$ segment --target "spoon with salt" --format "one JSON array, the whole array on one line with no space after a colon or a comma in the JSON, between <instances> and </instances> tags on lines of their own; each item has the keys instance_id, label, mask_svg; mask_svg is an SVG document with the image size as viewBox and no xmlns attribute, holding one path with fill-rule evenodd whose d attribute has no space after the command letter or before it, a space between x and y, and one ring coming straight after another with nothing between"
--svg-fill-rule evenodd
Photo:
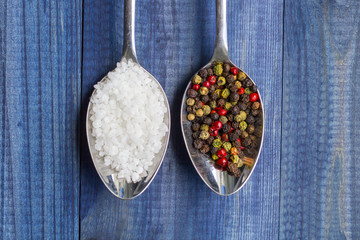
<instances>
[{"instance_id":1,"label":"spoon with salt","mask_svg":"<svg viewBox=\"0 0 360 240\"><path fill-rule=\"evenodd\" d=\"M140 175L137 173L131 176L136 176L136 180L132 181L133 177L119 177L120 166L113 166L106 162L104 153L100 153L99 146L96 145L96 136L94 136L94 124L92 116L94 115L94 105L93 101L99 91L97 87L92 94L87 111L86 122L86 129L88 144L91 156L97 172L106 187L112 194L121 199L132 199L138 196L145 191L152 181L157 173L163 161L169 140L170 130L170 110L166 95L159 82L139 64L136 56L135 43L135 0L124 0L124 27L123 54L121 60L116 69L108 73L97 85L102 86L108 84L110 77L122 72L119 69L123 66L127 66L126 71L131 71L133 75L140 71L142 75L148 81L145 86L152 86L152 94L156 94L161 99L156 102L162 102L164 111L162 120L164 124L162 129L163 135L160 142L151 142L155 145L149 147L159 149L154 154L151 165L147 166L146 174ZM141 127L145 126L146 121L151 121L154 119L145 119ZM120 101L116 104L122 104L122 96L119 96ZM140 111L136 117L144 115ZM124 151L121 147L115 151ZM123 140L121 136L118 136L120 142ZM143 146L137 146L141 149L138 152L142 151ZM142 159L135 159L138 163ZM129 131L129 128L120 131ZM127 152L126 156L133 154ZM138 79L133 79L130 81L135 81ZM117 111L122 113L122 110ZM121 154L118 155L121 159ZM145 172L141 169L142 173ZM141 135L143 133L137 133Z\"/></svg>"},{"instance_id":2,"label":"spoon with salt","mask_svg":"<svg viewBox=\"0 0 360 240\"><path fill-rule=\"evenodd\" d=\"M245 167L242 172L240 177L236 177L231 175L226 171L219 170L207 154L203 154L194 147L192 135L191 123L187 118L187 91L191 86L191 81L190 81L182 98L181 113L181 127L186 147L191 160L197 172L208 187L217 194L226 196L233 194L241 189L245 185L256 166L261 150L263 141L264 131L261 131L261 141L255 157L252 160L254 164L250 167ZM213 55L209 63L205 65L202 69L210 67L219 62L231 64L230 65L239 69L236 65L231 62L228 55L227 33L226 10L226 0L216 0L216 40ZM259 100L262 107L262 116L264 116L263 103L260 95L258 91ZM254 83L250 77L245 73L246 77ZM262 117L262 126L264 126L264 117Z\"/></svg>"}]
</instances>

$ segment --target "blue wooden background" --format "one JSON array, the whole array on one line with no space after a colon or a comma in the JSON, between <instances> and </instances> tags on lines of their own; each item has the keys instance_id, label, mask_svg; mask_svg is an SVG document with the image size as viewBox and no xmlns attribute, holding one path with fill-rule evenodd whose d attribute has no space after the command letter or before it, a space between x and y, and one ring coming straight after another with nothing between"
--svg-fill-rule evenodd
<instances>
[{"instance_id":1,"label":"blue wooden background","mask_svg":"<svg viewBox=\"0 0 360 240\"><path fill-rule=\"evenodd\" d=\"M215 41L215 2L207 0L141 0L136 3L136 44L139 62L157 78L165 89L171 106L172 126L169 147L161 169L148 190L135 200L123 201L112 196L102 184L96 173L88 152L84 129L84 116L92 86L114 67L121 56L123 28L123 1L117 0L21 0L0 0L0 189L0 239L299 239L360 239L360 139L360 65L360 2L355 0L314 0L310 1L284 0L228 0L228 34L230 58L254 79L262 93L266 115L265 142L259 163L247 185L236 194L228 197L220 197L207 188L195 171L187 155L180 131L180 100L190 76L210 59Z\"/></svg>"}]
</instances>

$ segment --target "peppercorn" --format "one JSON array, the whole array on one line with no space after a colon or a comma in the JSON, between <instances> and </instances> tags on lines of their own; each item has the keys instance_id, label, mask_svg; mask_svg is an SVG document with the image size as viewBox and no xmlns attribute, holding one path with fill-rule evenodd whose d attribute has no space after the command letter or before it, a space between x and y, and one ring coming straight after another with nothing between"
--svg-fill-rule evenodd
<instances>
[{"instance_id":1,"label":"peppercorn","mask_svg":"<svg viewBox=\"0 0 360 240\"><path fill-rule=\"evenodd\" d=\"M197 109L195 115L198 117L202 117L204 113L202 109L198 109L198 111Z\"/></svg>"},{"instance_id":2,"label":"peppercorn","mask_svg":"<svg viewBox=\"0 0 360 240\"><path fill-rule=\"evenodd\" d=\"M232 145L237 148L240 148L241 144L239 141L236 140L232 142Z\"/></svg>"},{"instance_id":3,"label":"peppercorn","mask_svg":"<svg viewBox=\"0 0 360 240\"><path fill-rule=\"evenodd\" d=\"M234 115L232 114L227 114L228 121L232 122L234 119Z\"/></svg>"},{"instance_id":4,"label":"peppercorn","mask_svg":"<svg viewBox=\"0 0 360 240\"><path fill-rule=\"evenodd\" d=\"M232 74L228 75L226 78L226 81L230 84L232 84L235 80L235 79L234 75L230 75Z\"/></svg>"},{"instance_id":5,"label":"peppercorn","mask_svg":"<svg viewBox=\"0 0 360 240\"><path fill-rule=\"evenodd\" d=\"M212 146L210 148L211 153L216 154L218 152L219 148Z\"/></svg>"},{"instance_id":6,"label":"peppercorn","mask_svg":"<svg viewBox=\"0 0 360 240\"><path fill-rule=\"evenodd\" d=\"M192 108L193 110L192 106L187 106L186 110L187 112L188 113L192 113Z\"/></svg>"},{"instance_id":7,"label":"peppercorn","mask_svg":"<svg viewBox=\"0 0 360 240\"><path fill-rule=\"evenodd\" d=\"M232 147L230 150L230 154L233 155L237 155L238 153L238 151L236 147Z\"/></svg>"},{"instance_id":8,"label":"peppercorn","mask_svg":"<svg viewBox=\"0 0 360 240\"><path fill-rule=\"evenodd\" d=\"M260 102L256 102L258 101L252 103L252 109L256 110L257 109L260 107Z\"/></svg>"},{"instance_id":9,"label":"peppercorn","mask_svg":"<svg viewBox=\"0 0 360 240\"><path fill-rule=\"evenodd\" d=\"M249 137L244 139L243 138L242 145L246 147L250 145L252 141Z\"/></svg>"},{"instance_id":10,"label":"peppercorn","mask_svg":"<svg viewBox=\"0 0 360 240\"><path fill-rule=\"evenodd\" d=\"M234 135L235 134L237 138L241 135L241 130L237 129L234 131Z\"/></svg>"},{"instance_id":11,"label":"peppercorn","mask_svg":"<svg viewBox=\"0 0 360 240\"><path fill-rule=\"evenodd\" d=\"M210 148L209 145L205 144L204 144L200 150L201 153L206 154L208 151L209 153Z\"/></svg>"},{"instance_id":12,"label":"peppercorn","mask_svg":"<svg viewBox=\"0 0 360 240\"><path fill-rule=\"evenodd\" d=\"M203 124L200 126L200 130L203 131L209 131L209 125Z\"/></svg>"},{"instance_id":13,"label":"peppercorn","mask_svg":"<svg viewBox=\"0 0 360 240\"><path fill-rule=\"evenodd\" d=\"M262 121L261 117L258 117L261 115L259 115L256 120L254 125L257 126L261 126L262 125Z\"/></svg>"},{"instance_id":14,"label":"peppercorn","mask_svg":"<svg viewBox=\"0 0 360 240\"><path fill-rule=\"evenodd\" d=\"M238 137L234 134L236 133L230 133L228 134L229 138L229 141L234 142L236 141Z\"/></svg>"},{"instance_id":15,"label":"peppercorn","mask_svg":"<svg viewBox=\"0 0 360 240\"><path fill-rule=\"evenodd\" d=\"M237 79L241 81L245 80L247 76L246 75L244 72L240 71L237 76Z\"/></svg>"},{"instance_id":16,"label":"peppercorn","mask_svg":"<svg viewBox=\"0 0 360 240\"><path fill-rule=\"evenodd\" d=\"M209 115L211 111L211 110L210 106L206 105L202 106L202 109L204 113L204 115Z\"/></svg>"},{"instance_id":17,"label":"peppercorn","mask_svg":"<svg viewBox=\"0 0 360 240\"><path fill-rule=\"evenodd\" d=\"M231 102L235 102L239 100L240 97L238 93L236 92L234 92L230 94L230 100Z\"/></svg>"},{"instance_id":18,"label":"peppercorn","mask_svg":"<svg viewBox=\"0 0 360 240\"><path fill-rule=\"evenodd\" d=\"M250 114L250 109L248 107L246 110L245 108L245 113L248 114Z\"/></svg>"},{"instance_id":19,"label":"peppercorn","mask_svg":"<svg viewBox=\"0 0 360 240\"><path fill-rule=\"evenodd\" d=\"M226 125L223 125L222 129L224 133L229 133L231 129L231 126L228 124L224 124Z\"/></svg>"},{"instance_id":20,"label":"peppercorn","mask_svg":"<svg viewBox=\"0 0 360 240\"><path fill-rule=\"evenodd\" d=\"M249 79L245 79L243 82L244 87L249 87L253 86L253 82Z\"/></svg>"},{"instance_id":21,"label":"peppercorn","mask_svg":"<svg viewBox=\"0 0 360 240\"><path fill-rule=\"evenodd\" d=\"M239 127L239 122L236 122L236 121L232 123L232 127L235 129L238 129Z\"/></svg>"},{"instance_id":22,"label":"peppercorn","mask_svg":"<svg viewBox=\"0 0 360 240\"><path fill-rule=\"evenodd\" d=\"M252 114L255 118L260 112L260 110L251 110L251 116Z\"/></svg>"},{"instance_id":23,"label":"peppercorn","mask_svg":"<svg viewBox=\"0 0 360 240\"><path fill-rule=\"evenodd\" d=\"M202 78L206 78L207 76L207 70L205 69L201 69L199 72L200 77Z\"/></svg>"},{"instance_id":24,"label":"peppercorn","mask_svg":"<svg viewBox=\"0 0 360 240\"><path fill-rule=\"evenodd\" d=\"M245 94L251 94L251 92L249 88L245 88L244 91Z\"/></svg>"},{"instance_id":25,"label":"peppercorn","mask_svg":"<svg viewBox=\"0 0 360 240\"><path fill-rule=\"evenodd\" d=\"M206 104L209 100L209 96L207 95L202 95L200 99L201 99L202 102Z\"/></svg>"},{"instance_id":26,"label":"peppercorn","mask_svg":"<svg viewBox=\"0 0 360 240\"><path fill-rule=\"evenodd\" d=\"M210 135L208 139L206 140L205 141L206 144L211 145L214 139L214 137Z\"/></svg>"},{"instance_id":27,"label":"peppercorn","mask_svg":"<svg viewBox=\"0 0 360 240\"><path fill-rule=\"evenodd\" d=\"M195 106L196 110L202 108L203 104L200 100L199 100L195 102Z\"/></svg>"},{"instance_id":28,"label":"peppercorn","mask_svg":"<svg viewBox=\"0 0 360 240\"><path fill-rule=\"evenodd\" d=\"M192 89L188 89L187 94L189 97L193 98L197 96L198 94L196 90Z\"/></svg>"},{"instance_id":29,"label":"peppercorn","mask_svg":"<svg viewBox=\"0 0 360 240\"><path fill-rule=\"evenodd\" d=\"M229 162L227 166L227 170L232 173L235 173L233 172L237 171L238 168L236 164L232 162Z\"/></svg>"},{"instance_id":30,"label":"peppercorn","mask_svg":"<svg viewBox=\"0 0 360 240\"><path fill-rule=\"evenodd\" d=\"M223 70L222 64L216 64L218 65L214 66L213 70L216 76L220 76L222 74Z\"/></svg>"},{"instance_id":31,"label":"peppercorn","mask_svg":"<svg viewBox=\"0 0 360 240\"><path fill-rule=\"evenodd\" d=\"M236 122L240 122L246 119L247 116L246 112L242 111L240 111L240 113L236 115L234 119L235 119Z\"/></svg>"},{"instance_id":32,"label":"peppercorn","mask_svg":"<svg viewBox=\"0 0 360 240\"><path fill-rule=\"evenodd\" d=\"M241 97L241 101L245 103L248 103L249 101L249 95L245 94L242 94Z\"/></svg>"},{"instance_id":33,"label":"peppercorn","mask_svg":"<svg viewBox=\"0 0 360 240\"><path fill-rule=\"evenodd\" d=\"M246 122L249 124L253 124L255 122L255 118L251 115L248 115L246 119Z\"/></svg>"},{"instance_id":34,"label":"peppercorn","mask_svg":"<svg viewBox=\"0 0 360 240\"><path fill-rule=\"evenodd\" d=\"M210 92L214 92L216 90L216 86L215 85L211 85L209 89Z\"/></svg>"},{"instance_id":35,"label":"peppercorn","mask_svg":"<svg viewBox=\"0 0 360 240\"><path fill-rule=\"evenodd\" d=\"M210 68L208 68L207 71L207 76L211 76L214 75L213 72L214 71Z\"/></svg>"},{"instance_id":36,"label":"peppercorn","mask_svg":"<svg viewBox=\"0 0 360 240\"><path fill-rule=\"evenodd\" d=\"M226 81L224 77L219 77L217 81L217 84L220 86L222 86L226 84Z\"/></svg>"},{"instance_id":37,"label":"peppercorn","mask_svg":"<svg viewBox=\"0 0 360 240\"><path fill-rule=\"evenodd\" d=\"M223 125L227 123L228 120L227 117L223 116L220 116L219 119L220 121Z\"/></svg>"},{"instance_id":38,"label":"peppercorn","mask_svg":"<svg viewBox=\"0 0 360 240\"><path fill-rule=\"evenodd\" d=\"M244 165L244 164L241 157L239 157L237 165L238 169Z\"/></svg>"},{"instance_id":39,"label":"peppercorn","mask_svg":"<svg viewBox=\"0 0 360 240\"><path fill-rule=\"evenodd\" d=\"M197 139L194 141L194 145L195 149L201 149L203 145L203 141L199 139Z\"/></svg>"},{"instance_id":40,"label":"peppercorn","mask_svg":"<svg viewBox=\"0 0 360 240\"><path fill-rule=\"evenodd\" d=\"M199 90L200 94L203 95L207 95L209 93L209 89L206 87L201 87Z\"/></svg>"},{"instance_id":41,"label":"peppercorn","mask_svg":"<svg viewBox=\"0 0 360 240\"><path fill-rule=\"evenodd\" d=\"M189 106L193 106L195 104L195 100L192 98L188 98L186 101L187 105Z\"/></svg>"},{"instance_id":42,"label":"peppercorn","mask_svg":"<svg viewBox=\"0 0 360 240\"><path fill-rule=\"evenodd\" d=\"M203 122L205 123L203 124L210 125L211 125L212 121L210 117L206 117Z\"/></svg>"},{"instance_id":43,"label":"peppercorn","mask_svg":"<svg viewBox=\"0 0 360 240\"><path fill-rule=\"evenodd\" d=\"M215 148L220 148L222 145L222 143L220 139L215 139L212 144Z\"/></svg>"},{"instance_id":44,"label":"peppercorn","mask_svg":"<svg viewBox=\"0 0 360 240\"><path fill-rule=\"evenodd\" d=\"M212 154L212 159L215 161L219 159L220 158L216 155L218 154Z\"/></svg>"},{"instance_id":45,"label":"peppercorn","mask_svg":"<svg viewBox=\"0 0 360 240\"><path fill-rule=\"evenodd\" d=\"M230 90L227 88L226 88L222 90L221 93L221 97L226 99L227 98L228 98L230 94Z\"/></svg>"},{"instance_id":46,"label":"peppercorn","mask_svg":"<svg viewBox=\"0 0 360 240\"><path fill-rule=\"evenodd\" d=\"M232 146L230 142L227 142L223 143L223 147L227 153L228 152L229 152Z\"/></svg>"},{"instance_id":47,"label":"peppercorn","mask_svg":"<svg viewBox=\"0 0 360 240\"><path fill-rule=\"evenodd\" d=\"M253 92L257 92L257 87L258 86L254 85L250 87L250 90Z\"/></svg>"},{"instance_id":48,"label":"peppercorn","mask_svg":"<svg viewBox=\"0 0 360 240\"><path fill-rule=\"evenodd\" d=\"M240 130L245 130L247 127L247 123L245 121L241 121L243 122L240 122L239 127Z\"/></svg>"},{"instance_id":49,"label":"peppercorn","mask_svg":"<svg viewBox=\"0 0 360 240\"><path fill-rule=\"evenodd\" d=\"M229 102L226 102L224 106L224 109L228 111L229 111L232 106L233 105Z\"/></svg>"},{"instance_id":50,"label":"peppercorn","mask_svg":"<svg viewBox=\"0 0 360 240\"><path fill-rule=\"evenodd\" d=\"M244 139L248 137L249 135L247 131L241 131L241 134L240 135L242 139Z\"/></svg>"},{"instance_id":51,"label":"peppercorn","mask_svg":"<svg viewBox=\"0 0 360 240\"><path fill-rule=\"evenodd\" d=\"M229 73L230 69L231 68L229 64L225 63L223 66L223 70L225 73Z\"/></svg>"},{"instance_id":52,"label":"peppercorn","mask_svg":"<svg viewBox=\"0 0 360 240\"><path fill-rule=\"evenodd\" d=\"M238 149L238 154L239 158L243 158L245 155L243 151L239 151Z\"/></svg>"},{"instance_id":53,"label":"peppercorn","mask_svg":"<svg viewBox=\"0 0 360 240\"><path fill-rule=\"evenodd\" d=\"M241 82L239 81L235 81L234 85L238 88L236 89L240 89L242 86Z\"/></svg>"},{"instance_id":54,"label":"peppercorn","mask_svg":"<svg viewBox=\"0 0 360 240\"><path fill-rule=\"evenodd\" d=\"M217 107L217 104L215 100L211 101L210 100L209 106L213 109Z\"/></svg>"},{"instance_id":55,"label":"peppercorn","mask_svg":"<svg viewBox=\"0 0 360 240\"><path fill-rule=\"evenodd\" d=\"M213 114L212 112L210 116L212 120L218 120L219 118L219 114L215 112Z\"/></svg>"},{"instance_id":56,"label":"peppercorn","mask_svg":"<svg viewBox=\"0 0 360 240\"><path fill-rule=\"evenodd\" d=\"M262 130L259 126L259 128L256 128L254 134L256 137L261 137L262 135Z\"/></svg>"},{"instance_id":57,"label":"peppercorn","mask_svg":"<svg viewBox=\"0 0 360 240\"><path fill-rule=\"evenodd\" d=\"M193 123L192 126L192 130L195 132L199 130L200 128L200 124L198 123Z\"/></svg>"},{"instance_id":58,"label":"peppercorn","mask_svg":"<svg viewBox=\"0 0 360 240\"><path fill-rule=\"evenodd\" d=\"M234 85L229 88L231 92L236 93L238 91L238 87Z\"/></svg>"},{"instance_id":59,"label":"peppercorn","mask_svg":"<svg viewBox=\"0 0 360 240\"><path fill-rule=\"evenodd\" d=\"M231 108L231 113L235 115L237 115L240 111L239 107L236 105Z\"/></svg>"},{"instance_id":60,"label":"peppercorn","mask_svg":"<svg viewBox=\"0 0 360 240\"><path fill-rule=\"evenodd\" d=\"M224 99L219 99L217 102L217 106L220 107L224 106L226 102L226 100Z\"/></svg>"},{"instance_id":61,"label":"peppercorn","mask_svg":"<svg viewBox=\"0 0 360 240\"><path fill-rule=\"evenodd\" d=\"M193 77L192 82L195 84L200 84L202 82L202 78L198 75L197 74Z\"/></svg>"},{"instance_id":62,"label":"peppercorn","mask_svg":"<svg viewBox=\"0 0 360 240\"><path fill-rule=\"evenodd\" d=\"M187 115L187 118L189 121L193 121L195 119L195 115L191 113Z\"/></svg>"},{"instance_id":63,"label":"peppercorn","mask_svg":"<svg viewBox=\"0 0 360 240\"><path fill-rule=\"evenodd\" d=\"M210 136L209 132L205 131L201 131L200 135L200 139L205 140L209 138Z\"/></svg>"},{"instance_id":64,"label":"peppercorn","mask_svg":"<svg viewBox=\"0 0 360 240\"><path fill-rule=\"evenodd\" d=\"M244 110L248 107L247 106L245 103L241 102L242 103L238 103L238 105L239 109L243 111Z\"/></svg>"}]
</instances>

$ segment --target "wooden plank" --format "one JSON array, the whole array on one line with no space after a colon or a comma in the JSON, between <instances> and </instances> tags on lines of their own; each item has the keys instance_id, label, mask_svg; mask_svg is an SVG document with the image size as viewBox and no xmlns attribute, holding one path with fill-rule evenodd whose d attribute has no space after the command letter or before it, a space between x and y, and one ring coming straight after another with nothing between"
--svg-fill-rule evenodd
<instances>
[{"instance_id":1,"label":"wooden plank","mask_svg":"<svg viewBox=\"0 0 360 240\"><path fill-rule=\"evenodd\" d=\"M0 2L0 89L1 95L0 106L0 152L1 156L0 173L0 186L1 190L0 205L0 239L75 239L79 237L79 152L77 148L77 131L78 113L80 109L81 73L81 41L82 1L73 1L72 6L60 1L5 1Z\"/></svg>"},{"instance_id":2,"label":"wooden plank","mask_svg":"<svg viewBox=\"0 0 360 240\"><path fill-rule=\"evenodd\" d=\"M127 201L118 200L106 190L95 171L84 145L81 171L81 239L189 239L194 238L203 239L278 239L280 165L281 115L282 43L283 1L243 1L239 3L228 1L229 44L231 58L254 78L263 94L266 110L266 130L264 148L259 164L248 184L239 193L229 197L220 197L207 188L195 171L187 155L180 130L180 99L190 76L210 59L215 40L215 1L178 1L137 1L136 20L136 43L139 62L157 78L165 88L171 106L172 120L171 139L166 157L157 176L148 190L135 200ZM102 1L86 0L84 6L84 54L83 77L83 103L87 102L94 83L100 80L105 73L113 68L120 57L122 43L123 13L123 2L112 0Z\"/></svg>"},{"instance_id":3,"label":"wooden plank","mask_svg":"<svg viewBox=\"0 0 360 240\"><path fill-rule=\"evenodd\" d=\"M360 73L359 63L360 59L359 44L360 40L359 21L360 2L356 1L286 1L285 8L284 72L283 99L281 187L280 239L360 239L360 207L360 185L358 180L360 171L359 159L360 149L360 128L359 117L360 87L359 83Z\"/></svg>"}]
</instances>

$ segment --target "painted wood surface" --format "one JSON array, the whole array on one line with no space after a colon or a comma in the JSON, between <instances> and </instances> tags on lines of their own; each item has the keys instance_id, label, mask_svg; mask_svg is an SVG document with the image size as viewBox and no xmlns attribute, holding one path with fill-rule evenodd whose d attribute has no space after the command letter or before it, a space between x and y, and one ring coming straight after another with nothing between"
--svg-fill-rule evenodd
<instances>
[{"instance_id":1,"label":"painted wood surface","mask_svg":"<svg viewBox=\"0 0 360 240\"><path fill-rule=\"evenodd\" d=\"M0 239L77 239L79 235L79 194L80 170L77 125L79 118L81 91L81 41L82 1L72 1L71 6L63 1L35 1L1 0L0 5L0 116L0 151L1 155L0 174Z\"/></svg>"},{"instance_id":2,"label":"painted wood surface","mask_svg":"<svg viewBox=\"0 0 360 240\"><path fill-rule=\"evenodd\" d=\"M54 1L50 0L18 1L2 0L0 4L0 155L0 239L256 239L360 239L359 138L360 63L359 2L342 0L334 1L228 0L228 34L230 58L255 80L263 96L266 115L266 127L264 147L259 163L247 185L235 195L221 198L207 188L195 171L186 152L180 129L180 99L190 76L210 59L215 40L215 1L167 0L137 0L136 21L136 45L139 62L157 78L165 89L171 106L172 124L170 145L161 169L148 190L135 200L122 201L112 196L102 184L96 173L88 152L84 129L84 117L92 86L114 67L121 56L123 28L123 1L113 0Z\"/></svg>"},{"instance_id":3,"label":"painted wood surface","mask_svg":"<svg viewBox=\"0 0 360 240\"><path fill-rule=\"evenodd\" d=\"M284 30L284 65L281 175L280 239L360 239L360 186L359 182L360 172L359 156L360 152L360 110L359 106L360 98L360 87L359 83L360 73L359 65L360 61L359 45L360 41L359 21L360 1L285 1Z\"/></svg>"},{"instance_id":4,"label":"painted wood surface","mask_svg":"<svg viewBox=\"0 0 360 240\"><path fill-rule=\"evenodd\" d=\"M279 205L281 120L282 62L283 1L228 1L228 26L230 58L241 67L255 80L263 94L266 111L266 128L264 149L258 166L247 185L238 194L228 197L220 197L207 188L195 171L187 154L180 131L180 100L191 75L210 60L215 40L215 1L137 1L136 18L136 45L139 62L157 78L165 89L171 107L172 121L171 138L166 156L161 169L148 190L135 200L123 201L117 199L109 193L98 178L86 149L82 159L81 175L81 239L252 239L278 239ZM87 103L93 84L100 80L107 72L115 67L115 63L120 59L122 46L123 6L121 1L106 1L86 0L84 6L84 47L82 91L83 95L83 103Z\"/></svg>"}]
</instances>

